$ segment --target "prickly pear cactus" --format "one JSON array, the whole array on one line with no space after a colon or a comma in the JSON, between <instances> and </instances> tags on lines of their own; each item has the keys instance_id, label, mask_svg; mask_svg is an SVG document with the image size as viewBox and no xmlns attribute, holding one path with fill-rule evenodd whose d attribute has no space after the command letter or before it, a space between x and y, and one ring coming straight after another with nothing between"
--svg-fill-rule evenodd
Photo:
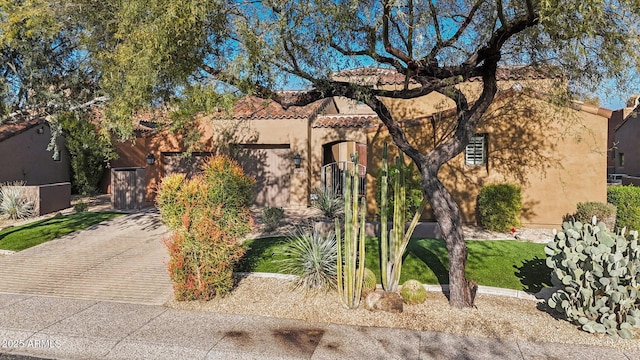
<instances>
[{"instance_id":1,"label":"prickly pear cactus","mask_svg":"<svg viewBox=\"0 0 640 360\"><path fill-rule=\"evenodd\" d=\"M558 290L549 298L548 303L550 307L563 314L571 321L581 326L582 330L592 333L603 333L624 338L633 338L633 328L640 328L640 305L638 281L640 277L640 249L638 245L638 231L631 231L626 237L624 228L617 234L608 231L604 222L597 223L595 215L591 225L575 221L563 223L562 232L555 232L555 240L547 244L545 248L547 266L552 269L551 279L553 284Z\"/></svg>"},{"instance_id":2,"label":"prickly pear cactus","mask_svg":"<svg viewBox=\"0 0 640 360\"><path fill-rule=\"evenodd\" d=\"M377 284L377 280L376 276L374 272L368 268L365 268L363 284L362 292L363 294L364 295L375 290Z\"/></svg>"},{"instance_id":3,"label":"prickly pear cactus","mask_svg":"<svg viewBox=\"0 0 640 360\"><path fill-rule=\"evenodd\" d=\"M407 280L401 287L400 294L406 304L418 304L422 303L426 301L427 295L426 289L423 287L422 283L416 280Z\"/></svg>"}]
</instances>

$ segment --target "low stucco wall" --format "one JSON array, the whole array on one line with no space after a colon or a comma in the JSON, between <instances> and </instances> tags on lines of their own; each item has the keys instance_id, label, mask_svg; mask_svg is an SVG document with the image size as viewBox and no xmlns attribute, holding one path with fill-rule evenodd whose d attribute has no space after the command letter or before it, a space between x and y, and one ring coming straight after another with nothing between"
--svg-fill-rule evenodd
<instances>
[{"instance_id":1,"label":"low stucco wall","mask_svg":"<svg viewBox=\"0 0 640 360\"><path fill-rule=\"evenodd\" d=\"M37 186L9 186L12 188L20 188L22 195L34 203L34 215L37 216L43 215L71 207L70 201L71 197L71 182L65 182L63 183L49 184Z\"/></svg>"},{"instance_id":2,"label":"low stucco wall","mask_svg":"<svg viewBox=\"0 0 640 360\"><path fill-rule=\"evenodd\" d=\"M49 184L38 186L39 193L38 204L38 211L39 215L43 215L71 207L70 201L71 197L71 182L65 182L63 183Z\"/></svg>"},{"instance_id":3,"label":"low stucco wall","mask_svg":"<svg viewBox=\"0 0 640 360\"><path fill-rule=\"evenodd\" d=\"M438 224L434 222L419 222L411 236L412 239L417 238L431 238L442 239L443 237ZM369 237L380 237L381 229L381 222L366 222L365 227L365 234ZM335 230L335 222L326 220L328 221L316 221L313 227L322 234L325 234ZM389 222L388 225L389 230L393 228L393 223Z\"/></svg>"},{"instance_id":4,"label":"low stucco wall","mask_svg":"<svg viewBox=\"0 0 640 360\"><path fill-rule=\"evenodd\" d=\"M627 185L640 186L640 177L623 177L622 180L622 184L623 186Z\"/></svg>"}]
</instances>

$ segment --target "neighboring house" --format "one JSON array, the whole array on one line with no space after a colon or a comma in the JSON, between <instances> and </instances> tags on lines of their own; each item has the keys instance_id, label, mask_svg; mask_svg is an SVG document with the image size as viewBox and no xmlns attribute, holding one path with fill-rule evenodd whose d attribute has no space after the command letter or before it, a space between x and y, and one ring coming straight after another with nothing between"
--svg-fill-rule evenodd
<instances>
[{"instance_id":1,"label":"neighboring house","mask_svg":"<svg viewBox=\"0 0 640 360\"><path fill-rule=\"evenodd\" d=\"M368 202L368 217L375 218L376 177L379 170L382 145L385 141L393 145L385 128L372 110L362 104L342 98L325 99L304 107L291 107L285 110L274 102L247 96L236 103L230 118L225 119L221 113L202 117L200 123L204 134L202 152L184 158L184 150L178 138L168 132L141 128L134 142L118 145L119 159L111 164L112 168L138 168L145 171L144 188L147 204L153 204L156 188L165 175L175 172L194 173L204 157L222 147L229 149L249 173L256 177L256 206L309 207L312 191L331 178L341 164L350 162L352 154L357 153L361 163L366 165L366 191ZM541 94L565 83L561 77L521 68L500 69L498 76L500 91L466 151L443 167L439 176L461 206L463 221L474 222L476 197L482 185L494 182L510 181L522 185L524 208L521 221L527 226L551 227L561 223L563 215L574 212L579 201L606 201L607 127L610 110L576 103L569 107L560 107L549 102ZM434 92L418 99L406 100L384 99L394 116L401 121L410 141L425 153L453 130L456 109L450 99ZM392 89L405 85L403 76L390 69L364 68L335 73L335 78ZM481 82L473 79L459 87L473 100L480 93ZM431 219L430 211L425 211L422 218ZM146 163L147 157L155 160L153 166ZM295 158L300 158L300 168L294 165Z\"/></svg>"},{"instance_id":2,"label":"neighboring house","mask_svg":"<svg viewBox=\"0 0 640 360\"><path fill-rule=\"evenodd\" d=\"M612 161L611 174L623 174L635 177L640 177L640 146L638 146L640 139L640 95L633 98L624 110L624 120L615 127L612 156Z\"/></svg>"},{"instance_id":3,"label":"neighboring house","mask_svg":"<svg viewBox=\"0 0 640 360\"><path fill-rule=\"evenodd\" d=\"M69 156L62 139L57 140L60 151L54 156L53 150L48 152L47 148L51 138L51 133L48 123L43 119L39 118L15 123L0 124L0 183L21 181L29 185L39 185L66 182L70 182L71 174Z\"/></svg>"}]
</instances>

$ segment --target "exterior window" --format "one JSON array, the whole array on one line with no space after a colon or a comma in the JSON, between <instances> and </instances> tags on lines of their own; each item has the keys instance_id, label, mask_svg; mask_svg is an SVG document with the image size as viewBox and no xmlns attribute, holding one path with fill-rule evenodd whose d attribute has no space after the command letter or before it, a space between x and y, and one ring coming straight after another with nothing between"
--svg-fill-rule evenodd
<instances>
[{"instance_id":1,"label":"exterior window","mask_svg":"<svg viewBox=\"0 0 640 360\"><path fill-rule=\"evenodd\" d=\"M485 165L487 160L487 149L486 134L479 134L472 137L469 143L466 147L465 152L465 165Z\"/></svg>"},{"instance_id":2,"label":"exterior window","mask_svg":"<svg viewBox=\"0 0 640 360\"><path fill-rule=\"evenodd\" d=\"M623 167L624 165L624 153L620 153L618 154L619 156L619 166Z\"/></svg>"}]
</instances>

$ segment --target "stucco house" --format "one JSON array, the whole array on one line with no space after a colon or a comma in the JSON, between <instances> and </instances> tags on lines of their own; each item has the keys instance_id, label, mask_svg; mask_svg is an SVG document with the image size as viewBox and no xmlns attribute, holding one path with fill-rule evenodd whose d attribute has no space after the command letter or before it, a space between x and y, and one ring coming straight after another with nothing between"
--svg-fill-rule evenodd
<instances>
[{"instance_id":1,"label":"stucco house","mask_svg":"<svg viewBox=\"0 0 640 360\"><path fill-rule=\"evenodd\" d=\"M55 183L69 182L71 178L69 155L64 145L63 139L57 139L60 151L56 154L47 150L51 137L51 131L47 122L42 117L15 123L0 124L0 183L20 181L24 182L28 185L39 185Z\"/></svg>"},{"instance_id":2,"label":"stucco house","mask_svg":"<svg viewBox=\"0 0 640 360\"><path fill-rule=\"evenodd\" d=\"M638 145L640 137L640 94L630 99L626 108L621 110L624 116L623 120L617 124L614 130L614 138L611 151L611 163L610 174L624 174L633 177L640 177L640 148ZM632 181L635 185L640 185L640 178Z\"/></svg>"},{"instance_id":3,"label":"stucco house","mask_svg":"<svg viewBox=\"0 0 640 360\"><path fill-rule=\"evenodd\" d=\"M337 163L350 162L352 153L357 153L361 163L366 165L366 193L368 201L368 217L375 218L376 178L379 169L382 143L393 144L385 128L372 110L362 104L344 98L330 98L302 107L283 108L272 101L247 96L236 103L229 118L218 114L209 114L200 118L202 151L185 158L180 138L164 130L155 130L142 125L134 142L117 145L120 157L111 164L111 169L137 169L144 172L143 191L146 204L153 204L156 188L164 176L176 171L193 173L203 158L223 147L229 149L249 173L256 177L256 206L309 207L312 190L328 180ZM562 106L551 103L543 94L564 83L562 77L521 67L500 69L498 76L500 92L466 151L443 167L439 175L461 206L464 222L474 222L476 197L483 184L507 181L522 185L525 209L521 221L527 226L549 227L558 225L565 214L574 212L577 203L584 201L606 201L607 131L609 110L578 103ZM400 120L411 142L426 152L453 128L454 108L452 101L436 92L417 99L407 100L384 99L395 117ZM335 78L389 88L404 86L404 77L392 70L379 68L362 68L335 73ZM473 79L459 87L471 100L478 96L481 87L480 80ZM431 217L428 210L422 215L426 221Z\"/></svg>"}]
</instances>

